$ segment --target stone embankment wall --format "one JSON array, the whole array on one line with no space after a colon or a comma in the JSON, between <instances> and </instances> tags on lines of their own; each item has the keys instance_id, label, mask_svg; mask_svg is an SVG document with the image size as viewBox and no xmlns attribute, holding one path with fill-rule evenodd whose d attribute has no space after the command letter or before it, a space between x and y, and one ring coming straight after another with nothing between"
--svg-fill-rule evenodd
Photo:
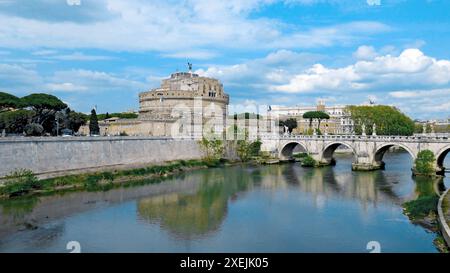
<instances>
[{"instance_id":1,"label":"stone embankment wall","mask_svg":"<svg viewBox=\"0 0 450 273\"><path fill-rule=\"evenodd\" d=\"M441 230L442 235L448 246L450 247L450 228L448 224L450 221L450 189L446 189L448 190L440 197L438 205L438 218Z\"/></svg>"},{"instance_id":2,"label":"stone embankment wall","mask_svg":"<svg viewBox=\"0 0 450 273\"><path fill-rule=\"evenodd\" d=\"M69 137L65 138L49 137L28 138L21 137L17 138L0 138L0 177L4 177L16 169L28 169L38 174L44 174L69 171L118 166L133 165L148 163L159 163L176 160L199 159L203 156L201 148L196 140L186 139L187 140L156 137Z\"/></svg>"}]
</instances>

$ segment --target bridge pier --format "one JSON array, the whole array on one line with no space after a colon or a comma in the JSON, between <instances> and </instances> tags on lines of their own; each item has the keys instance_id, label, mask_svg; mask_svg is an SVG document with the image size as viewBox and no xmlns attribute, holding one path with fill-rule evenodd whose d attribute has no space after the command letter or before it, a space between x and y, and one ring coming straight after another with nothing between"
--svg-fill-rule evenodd
<instances>
[{"instance_id":1,"label":"bridge pier","mask_svg":"<svg viewBox=\"0 0 450 273\"><path fill-rule=\"evenodd\" d=\"M372 171L377 170L384 169L385 165L385 163L381 161L382 162L370 163L363 163L353 162L352 165L352 170L355 171Z\"/></svg>"},{"instance_id":2,"label":"bridge pier","mask_svg":"<svg viewBox=\"0 0 450 273\"><path fill-rule=\"evenodd\" d=\"M323 157L323 154L319 153L311 153L310 151L309 156L311 156L316 162L316 167L331 166L337 165L335 159L331 157L329 158Z\"/></svg>"}]
</instances>

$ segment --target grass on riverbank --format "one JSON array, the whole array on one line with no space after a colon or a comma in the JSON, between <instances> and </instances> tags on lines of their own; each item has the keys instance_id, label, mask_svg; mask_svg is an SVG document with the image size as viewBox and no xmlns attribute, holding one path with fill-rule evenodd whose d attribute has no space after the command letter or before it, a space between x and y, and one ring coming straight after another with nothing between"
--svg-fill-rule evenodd
<instances>
[{"instance_id":1,"label":"grass on riverbank","mask_svg":"<svg viewBox=\"0 0 450 273\"><path fill-rule=\"evenodd\" d=\"M5 183L0 186L0 199L39 194L45 195L55 192L71 190L103 191L111 189L117 186L125 186L146 183L156 183L161 181L161 179L170 175L193 169L217 167L226 162L225 160L180 160L161 165L154 165L142 168L131 169L72 175L47 179L39 180L35 177L31 171L24 170L16 171L5 179Z\"/></svg>"},{"instance_id":2,"label":"grass on riverbank","mask_svg":"<svg viewBox=\"0 0 450 273\"><path fill-rule=\"evenodd\" d=\"M294 153L292 157L295 159L302 159L308 157L308 154L306 153L296 153L295 155Z\"/></svg>"},{"instance_id":3,"label":"grass on riverbank","mask_svg":"<svg viewBox=\"0 0 450 273\"><path fill-rule=\"evenodd\" d=\"M415 200L409 201L405 203L404 202L405 213L413 220L417 220L422 219L428 216L432 213L436 214L437 206L439 199L440 198L436 195L431 195L433 196L426 196L420 197Z\"/></svg>"},{"instance_id":4,"label":"grass on riverbank","mask_svg":"<svg viewBox=\"0 0 450 273\"><path fill-rule=\"evenodd\" d=\"M447 193L447 194L443 200L442 205L442 209L448 225L450 226L450 193Z\"/></svg>"}]
</instances>

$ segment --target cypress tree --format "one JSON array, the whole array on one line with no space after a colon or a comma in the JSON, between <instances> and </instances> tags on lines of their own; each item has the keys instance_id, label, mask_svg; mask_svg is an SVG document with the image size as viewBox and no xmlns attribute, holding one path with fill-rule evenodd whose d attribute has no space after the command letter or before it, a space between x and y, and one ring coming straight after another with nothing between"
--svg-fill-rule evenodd
<instances>
[{"instance_id":1,"label":"cypress tree","mask_svg":"<svg viewBox=\"0 0 450 273\"><path fill-rule=\"evenodd\" d=\"M92 109L90 119L89 127L90 133L90 135L99 135L100 131L97 115L95 109Z\"/></svg>"}]
</instances>

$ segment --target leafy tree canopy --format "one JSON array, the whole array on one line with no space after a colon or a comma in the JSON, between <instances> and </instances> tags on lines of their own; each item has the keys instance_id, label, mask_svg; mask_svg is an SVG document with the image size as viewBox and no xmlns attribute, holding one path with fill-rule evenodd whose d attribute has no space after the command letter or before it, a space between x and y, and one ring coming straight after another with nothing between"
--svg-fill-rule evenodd
<instances>
[{"instance_id":1,"label":"leafy tree canopy","mask_svg":"<svg viewBox=\"0 0 450 273\"><path fill-rule=\"evenodd\" d=\"M351 118L355 123L355 134L362 134L362 125L364 124L366 128L366 133L372 134L372 128L374 123L376 126L376 131L378 135L411 135L414 133L415 125L411 119L396 108L391 106L381 105L377 105L373 106L348 106L346 110L351 114Z\"/></svg>"},{"instance_id":2,"label":"leafy tree canopy","mask_svg":"<svg viewBox=\"0 0 450 273\"><path fill-rule=\"evenodd\" d=\"M72 130L73 132L77 132L82 125L86 124L87 120L88 120L88 116L82 113L71 111L68 115L67 121L68 123L66 127L68 129Z\"/></svg>"},{"instance_id":3,"label":"leafy tree canopy","mask_svg":"<svg viewBox=\"0 0 450 273\"><path fill-rule=\"evenodd\" d=\"M434 166L435 157L433 152L429 150L423 150L419 152L415 161L415 164L416 170L419 174L424 175L431 175L435 173Z\"/></svg>"},{"instance_id":4,"label":"leafy tree canopy","mask_svg":"<svg viewBox=\"0 0 450 273\"><path fill-rule=\"evenodd\" d=\"M293 130L293 129L297 128L298 124L297 125L297 120L294 118L290 118L284 121L280 121L280 126L284 126L288 127L289 132L291 133Z\"/></svg>"},{"instance_id":5,"label":"leafy tree canopy","mask_svg":"<svg viewBox=\"0 0 450 273\"><path fill-rule=\"evenodd\" d=\"M24 107L31 107L39 111L46 109L54 110L58 111L63 109L67 107L68 106L55 96L47 94L39 93L35 93L37 94L32 94L21 98L21 101Z\"/></svg>"},{"instance_id":6,"label":"leafy tree canopy","mask_svg":"<svg viewBox=\"0 0 450 273\"><path fill-rule=\"evenodd\" d=\"M320 130L320 126L321 120L328 119L330 119L330 117L326 112L320 111L309 111L303 114L303 116L304 119L309 119L309 126L311 130L313 120L316 119L318 120L318 124L317 128L319 132Z\"/></svg>"},{"instance_id":7,"label":"leafy tree canopy","mask_svg":"<svg viewBox=\"0 0 450 273\"><path fill-rule=\"evenodd\" d=\"M98 120L104 120L109 118L116 117L122 119L134 119L138 117L138 114L134 113L108 113L104 114L97 114Z\"/></svg>"},{"instance_id":8,"label":"leafy tree canopy","mask_svg":"<svg viewBox=\"0 0 450 273\"><path fill-rule=\"evenodd\" d=\"M309 111L303 114L303 116L304 119L317 119L321 120L325 119L329 119L331 117L328 114L322 111Z\"/></svg>"},{"instance_id":9,"label":"leafy tree canopy","mask_svg":"<svg viewBox=\"0 0 450 273\"><path fill-rule=\"evenodd\" d=\"M19 110L15 111L11 111L0 113L0 131L4 129L7 133L18 134L22 134L26 125L30 123L33 117L36 113L34 111L24 110Z\"/></svg>"},{"instance_id":10,"label":"leafy tree canopy","mask_svg":"<svg viewBox=\"0 0 450 273\"><path fill-rule=\"evenodd\" d=\"M0 92L0 110L11 107L14 108L18 108L20 105L20 99L17 97L8 93L2 92Z\"/></svg>"}]
</instances>

